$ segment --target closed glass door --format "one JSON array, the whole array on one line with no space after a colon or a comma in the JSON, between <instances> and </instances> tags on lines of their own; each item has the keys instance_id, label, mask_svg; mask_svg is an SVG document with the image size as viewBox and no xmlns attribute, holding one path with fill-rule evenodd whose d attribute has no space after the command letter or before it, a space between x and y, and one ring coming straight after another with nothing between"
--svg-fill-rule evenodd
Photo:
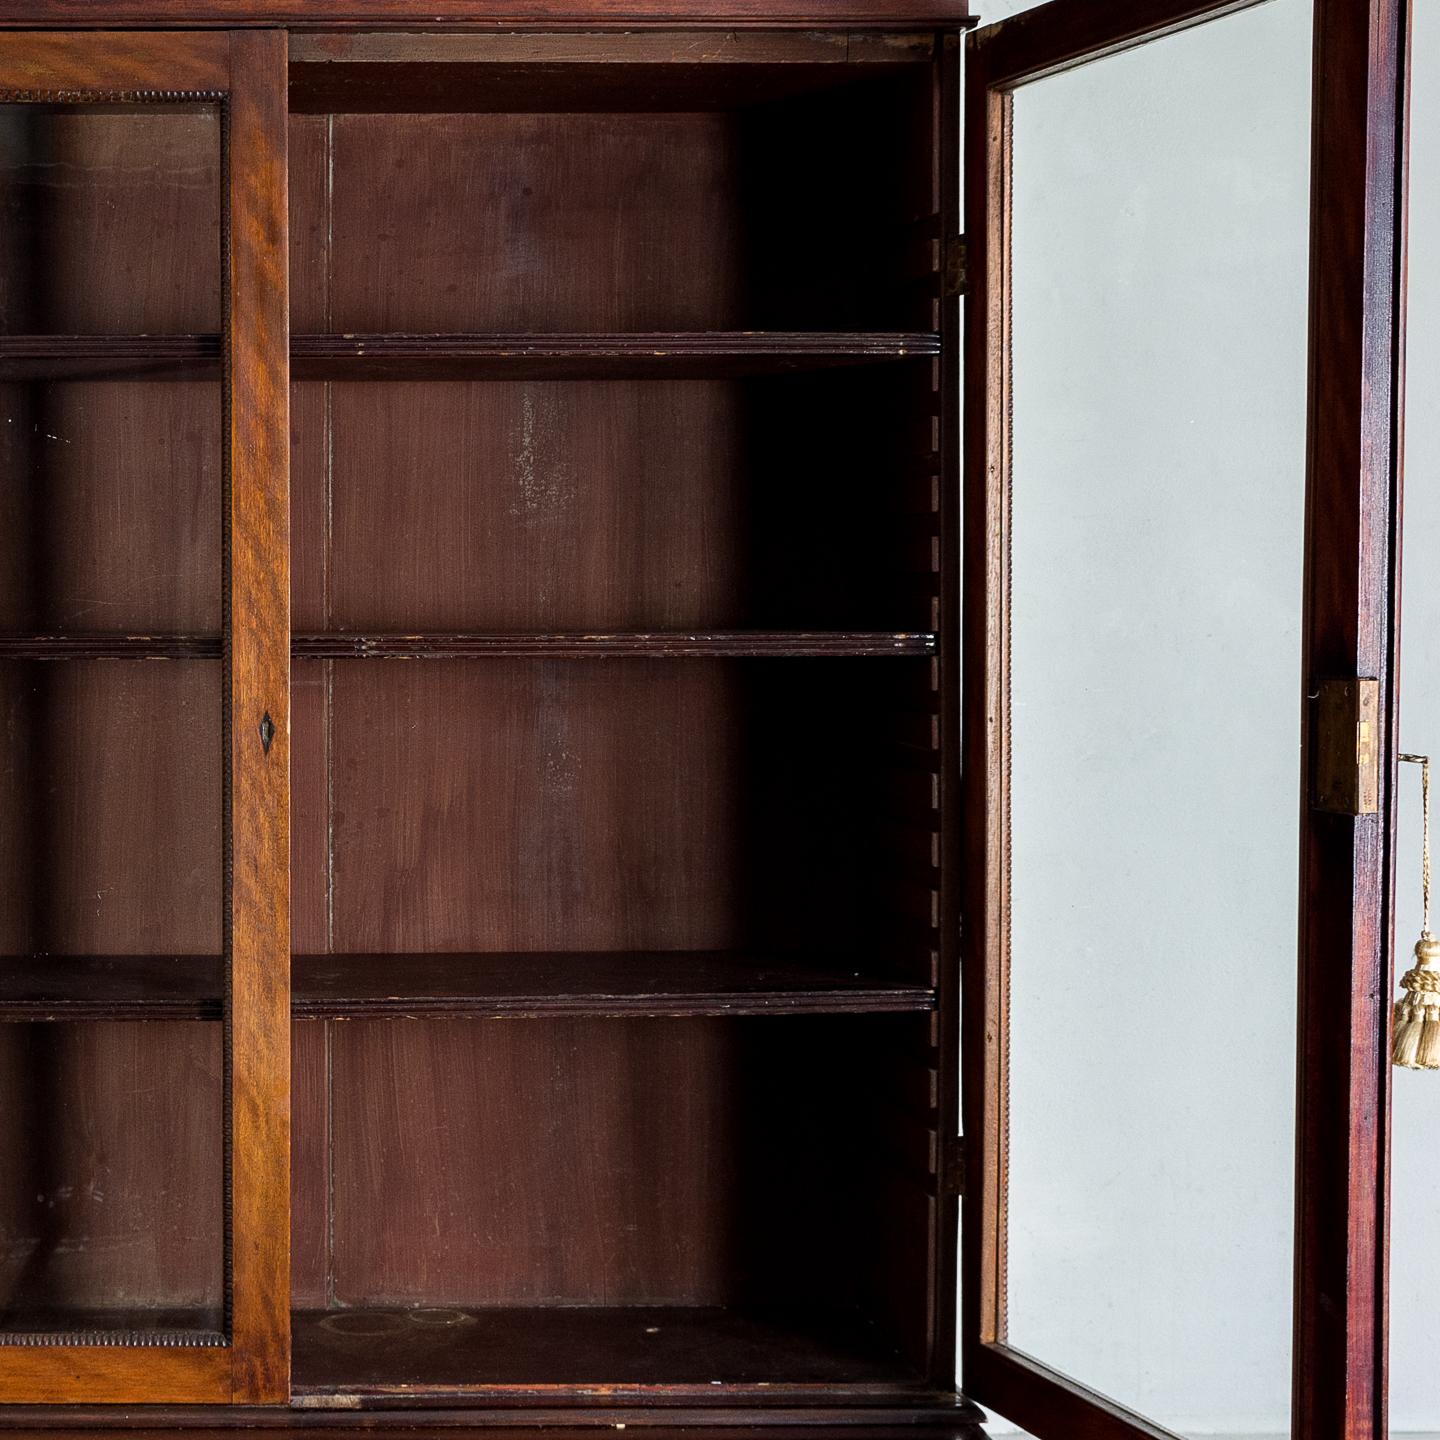
<instances>
[{"instance_id":1,"label":"closed glass door","mask_svg":"<svg viewBox=\"0 0 1440 1440\"><path fill-rule=\"evenodd\" d=\"M288 1000L285 817L287 702L285 575L284 45L274 35L12 34L0 36L0 800L0 1400L201 1401L283 1399L287 1372L285 1332Z\"/></svg>"}]
</instances>

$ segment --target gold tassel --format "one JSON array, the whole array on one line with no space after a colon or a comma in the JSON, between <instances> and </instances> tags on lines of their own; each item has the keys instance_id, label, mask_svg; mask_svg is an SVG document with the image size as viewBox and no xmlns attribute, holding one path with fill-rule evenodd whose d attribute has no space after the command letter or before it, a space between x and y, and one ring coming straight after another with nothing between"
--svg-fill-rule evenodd
<instances>
[{"instance_id":1,"label":"gold tassel","mask_svg":"<svg viewBox=\"0 0 1440 1440\"><path fill-rule=\"evenodd\" d=\"M1415 964L1399 982L1403 993L1394 1006L1391 1054L1395 1066L1414 1069L1440 1069L1440 941L1430 931L1430 899L1431 877L1429 781L1429 760L1426 756L1402 754L1400 760L1421 765L1423 830L1422 861L1423 923L1421 936L1415 947Z\"/></svg>"},{"instance_id":2,"label":"gold tassel","mask_svg":"<svg viewBox=\"0 0 1440 1440\"><path fill-rule=\"evenodd\" d=\"M1426 929L1415 948L1416 965L1406 973L1401 982L1403 994L1394 1007L1394 1033L1392 1045L1392 1060L1396 1066L1420 1069L1440 1069L1440 941Z\"/></svg>"}]
</instances>

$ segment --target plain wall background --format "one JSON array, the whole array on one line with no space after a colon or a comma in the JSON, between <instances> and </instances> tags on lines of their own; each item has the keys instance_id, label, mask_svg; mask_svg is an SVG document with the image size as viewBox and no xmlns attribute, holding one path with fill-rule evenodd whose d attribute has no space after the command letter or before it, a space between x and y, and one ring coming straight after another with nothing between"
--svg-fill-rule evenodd
<instances>
[{"instance_id":1,"label":"plain wall background","mask_svg":"<svg viewBox=\"0 0 1440 1440\"><path fill-rule=\"evenodd\" d=\"M1231 1177L1234 1212L1206 1217L1195 1196L1175 1191L1173 1169L1138 1162L1114 1181L1108 1210L1095 1163L1093 1136L1020 1114L1040 1134L1054 1189L1032 1208L1062 1213L1068 1195L1094 1208L1081 1221L1093 1230L1114 1225L1058 1279L1050 1257L1016 1248L1011 1254L1012 1292L1027 1298L1026 1332L1063 1349L1067 1367L1082 1378L1119 1377L1125 1399L1194 1434L1278 1433L1281 1423L1253 1419L1273 1398L1275 1365L1288 1365L1288 1345L1277 1336L1273 1303L1237 1304L1227 1271L1237 1257L1218 1255L1204 1316L1166 1314L1167 1296L1113 1259L1123 1251L1128 1209L1176 1216L1200 1260L1177 1287L1190 1301L1203 1281L1205 1248L1230 1225L1270 1280L1289 1266L1284 1243L1253 1210L1267 1201L1245 1187L1260 1180L1274 1193L1266 1162L1236 1172L1233 1155L1219 1152L1214 1126L1193 1126L1196 1141L1216 1148L1193 1159ZM1440 380L1440 0L1415 0L1402 700L1402 745L1440 757L1440 551L1440 414L1430 397ZM1391 1349L1391 1433L1440 1431L1440 1075L1397 1072L1394 1123ZM1258 91L1246 25L1292 26L1303 0L1270 0L1268 16L1217 21L1209 81L1232 114L1226 137L1237 172L1274 140L1274 126L1302 100L1308 66L1285 64L1272 71L1273 89ZM1403 968L1420 925L1418 774L1408 766L1402 772L1397 964ZM1113 997L1135 979L1141 996L1155 988L1121 970L1101 984L1075 985L1065 997L1076 1035L1114 1031ZM1127 110L1141 139L1156 97L1118 65L1103 115L1077 89L1075 125L1103 127ZM1074 367L1076 404L1089 392L1106 407L1105 356L1095 354L1095 334L1057 325L1049 343ZM1082 1323L1044 1337L1032 1298L1046 1293L1078 1295L1089 1278L1106 1289L1105 1307L1084 1313ZM1285 998L1262 987L1230 997L1241 1035L1209 1034L1210 1046L1185 1044L1186 1063L1225 1066L1228 1046L1244 1042L1246 1005L1279 1006ZM1086 282L1083 205L1051 238L1056 269L1067 253L1075 258L1075 284ZM1177 192L1168 194L1164 221L1145 232L1152 241L1170 224L1177 247L1191 242L1186 229L1206 226L1204 213L1188 213ZM1266 1125L1273 1131L1291 1071L1294 1055L1280 1052L1264 1082ZM1206 148L1197 130L1194 150L1176 149L1174 134L1163 137L1176 173L1212 164L1223 146ZM1193 1381L1226 1358L1233 1355L1233 1380L1206 1400ZM1033 7L1037 0L978 0L982 24ZM1097 171L1091 204L1127 203L1112 175ZM1293 363L1296 334L1275 334L1276 365ZM1189 1366L1159 1357L1179 1354L1201 1332L1209 1339ZM1166 312L1153 315L1158 336L1197 317ZM1148 909L1163 925L1164 897L1156 895ZM1242 144L1247 114L1253 125L1250 150ZM1228 54L1223 39L1227 25L1237 37ZM1158 1324L1167 1332L1159 1342L1145 1327ZM1257 104L1277 106L1272 117L1255 112ZM1293 1028L1293 998L1282 1021ZM1288 411L1275 424L1287 435ZM1149 823L1164 823L1158 806Z\"/></svg>"}]
</instances>

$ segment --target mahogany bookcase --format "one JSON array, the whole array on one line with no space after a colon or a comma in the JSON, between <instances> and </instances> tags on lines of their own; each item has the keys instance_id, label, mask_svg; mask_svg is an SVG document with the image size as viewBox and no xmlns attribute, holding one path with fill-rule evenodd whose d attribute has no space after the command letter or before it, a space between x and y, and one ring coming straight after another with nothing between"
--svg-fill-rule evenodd
<instances>
[{"instance_id":1,"label":"mahogany bookcase","mask_svg":"<svg viewBox=\"0 0 1440 1440\"><path fill-rule=\"evenodd\" d=\"M970 36L966 0L85 0L0 0L0 715L0 1422L9 1427L454 1427L975 1434L990 1402L1046 1438L1164 1434L1004 1344L1007 96L1025 80L1237 7L1209 0L1062 0ZM1383 1419L1384 1035L1393 754L1403 8L1391 0L1316 0L1318 44L1310 645L1313 675L1380 680L1379 810L1311 814L1306 831L1296 1437L1364 1436Z\"/></svg>"}]
</instances>

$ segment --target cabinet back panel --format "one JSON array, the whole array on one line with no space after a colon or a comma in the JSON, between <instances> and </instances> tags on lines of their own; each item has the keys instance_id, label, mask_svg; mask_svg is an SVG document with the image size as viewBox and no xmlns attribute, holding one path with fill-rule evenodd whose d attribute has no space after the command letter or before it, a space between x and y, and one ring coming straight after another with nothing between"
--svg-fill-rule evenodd
<instances>
[{"instance_id":1,"label":"cabinet back panel","mask_svg":"<svg viewBox=\"0 0 1440 1440\"><path fill-rule=\"evenodd\" d=\"M118 1323L145 1329L191 1326L219 1329L223 1295L223 1133L222 1028L216 1023L97 1022L0 1024L0 1302L0 1344L5 1332Z\"/></svg>"},{"instance_id":2,"label":"cabinet back panel","mask_svg":"<svg viewBox=\"0 0 1440 1440\"><path fill-rule=\"evenodd\" d=\"M350 630L565 630L719 626L742 620L744 488L734 483L744 442L741 386L699 381L590 383L348 384L332 389L331 614L335 628Z\"/></svg>"},{"instance_id":3,"label":"cabinet back panel","mask_svg":"<svg viewBox=\"0 0 1440 1440\"><path fill-rule=\"evenodd\" d=\"M337 1303L570 1303L720 1302L733 1284L736 1266L728 1200L735 1162L734 1056L721 1027L678 1022L560 1022L352 1023L333 1027L334 1291Z\"/></svg>"},{"instance_id":4,"label":"cabinet back panel","mask_svg":"<svg viewBox=\"0 0 1440 1440\"><path fill-rule=\"evenodd\" d=\"M293 952L316 954L332 951L333 833L329 735L332 662L309 662L292 663L291 710L291 939Z\"/></svg>"},{"instance_id":5,"label":"cabinet back panel","mask_svg":"<svg viewBox=\"0 0 1440 1440\"><path fill-rule=\"evenodd\" d=\"M870 967L923 981L928 975L934 798L927 661L561 661L488 659L474 662L298 661L294 691L296 759L292 776L294 933L300 951L352 953L729 950L744 947L860 953Z\"/></svg>"},{"instance_id":6,"label":"cabinet back panel","mask_svg":"<svg viewBox=\"0 0 1440 1440\"><path fill-rule=\"evenodd\" d=\"M738 680L734 667L638 662L336 663L331 706L333 947L340 952L454 950L606 950L727 949L739 943L745 900L740 851Z\"/></svg>"},{"instance_id":7,"label":"cabinet back panel","mask_svg":"<svg viewBox=\"0 0 1440 1440\"><path fill-rule=\"evenodd\" d=\"M523 102L518 112L297 115L291 121L293 328L358 332L673 331L725 329L931 329L934 287L922 259L934 238L932 70L928 64L885 66L821 93L766 100L764 87L738 87L717 110L716 77L696 66L696 95L690 104L670 73L673 111L656 110L657 92L638 75L632 109L620 95L608 111L557 94L554 71L538 68L528 83L522 67L500 77Z\"/></svg>"},{"instance_id":8,"label":"cabinet back panel","mask_svg":"<svg viewBox=\"0 0 1440 1440\"><path fill-rule=\"evenodd\" d=\"M723 328L735 309L739 245L735 132L726 115L454 114L448 115L333 116L330 279L332 324L341 331L659 330Z\"/></svg>"},{"instance_id":9,"label":"cabinet back panel","mask_svg":"<svg viewBox=\"0 0 1440 1440\"><path fill-rule=\"evenodd\" d=\"M847 372L736 382L698 380L300 384L294 386L292 499L296 628L370 632L749 628L927 630L933 625L932 478L926 467L933 405L927 366L884 372Z\"/></svg>"},{"instance_id":10,"label":"cabinet back panel","mask_svg":"<svg viewBox=\"0 0 1440 1440\"><path fill-rule=\"evenodd\" d=\"M324 1309L333 1302L331 1258L332 1239L331 1217L331 1034L336 1027L327 1022L297 1022L292 1027L291 1116L291 1272L292 1306L297 1309Z\"/></svg>"},{"instance_id":11,"label":"cabinet back panel","mask_svg":"<svg viewBox=\"0 0 1440 1440\"><path fill-rule=\"evenodd\" d=\"M136 104L121 108L0 104L0 334L148 334L218 332L221 326L221 131L219 107L170 107Z\"/></svg>"},{"instance_id":12,"label":"cabinet back panel","mask_svg":"<svg viewBox=\"0 0 1440 1440\"><path fill-rule=\"evenodd\" d=\"M921 1074L892 1066L897 1045L925 1052L924 1016L814 1019L558 1019L511 1021L363 1021L331 1026L330 1274L321 1286L317 1265L306 1268L307 1304L325 1287L338 1305L656 1304L753 1306L814 1312L833 1305L884 1336L888 1349L913 1357L924 1338L928 1108ZM312 1177L297 1177L299 1193L310 1196L308 1254L319 1249L322 1190ZM302 1042L317 1056L320 1037Z\"/></svg>"}]
</instances>

